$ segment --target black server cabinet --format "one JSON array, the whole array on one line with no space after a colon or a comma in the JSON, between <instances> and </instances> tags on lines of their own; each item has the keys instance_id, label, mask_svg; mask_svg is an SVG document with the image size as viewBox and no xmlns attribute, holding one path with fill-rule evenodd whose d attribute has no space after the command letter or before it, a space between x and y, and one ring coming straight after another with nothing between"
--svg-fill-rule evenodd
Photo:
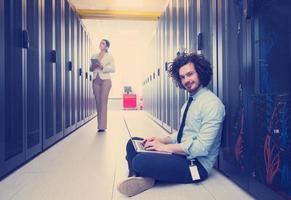
<instances>
[{"instance_id":1,"label":"black server cabinet","mask_svg":"<svg viewBox=\"0 0 291 200\"><path fill-rule=\"evenodd\" d=\"M84 90L85 84L84 86L85 79L85 75L84 54L84 44L83 40L84 34L84 28L82 24L81 23L80 30L80 53L81 57L80 64L81 72L80 70L81 76L80 93L80 119L84 122L85 122L84 117Z\"/></svg>"},{"instance_id":2,"label":"black server cabinet","mask_svg":"<svg viewBox=\"0 0 291 200\"><path fill-rule=\"evenodd\" d=\"M196 0L190 0L188 1L189 11L189 23L188 21L189 27L189 48L189 52L196 52L197 50L197 22L196 24L197 16L197 7Z\"/></svg>"},{"instance_id":3,"label":"black server cabinet","mask_svg":"<svg viewBox=\"0 0 291 200\"><path fill-rule=\"evenodd\" d=\"M172 1L171 12L171 36L172 52L170 52L170 61L172 61L176 56L179 49L178 39L179 33L177 23L178 25L178 9L177 11L178 0L174 0ZM174 83L172 79L170 78L169 80L171 84L170 83L171 91L170 95L171 109L171 127L176 130L178 129L179 116L178 115L179 111L178 102L178 90Z\"/></svg>"},{"instance_id":4,"label":"black server cabinet","mask_svg":"<svg viewBox=\"0 0 291 200\"><path fill-rule=\"evenodd\" d=\"M26 22L28 38L29 45L27 49L26 70L26 85L25 85L27 89L26 94L27 98L25 102L27 106L26 109L26 121L27 125L26 142L26 160L38 153L42 150L42 115L41 92L41 83L42 79L41 76L42 72L41 63L41 14L41 2L37 0L26 0Z\"/></svg>"},{"instance_id":5,"label":"black server cabinet","mask_svg":"<svg viewBox=\"0 0 291 200\"><path fill-rule=\"evenodd\" d=\"M198 5L200 11L197 18L201 20L197 22L198 26L198 32L196 37L197 43L197 47L196 45L197 50L201 51L201 52L212 64L211 46L212 48L212 38L210 34L210 29L212 24L210 20L210 16L211 10L213 3L215 7L215 4L210 0L197 0ZM217 32L213 32L214 35Z\"/></svg>"},{"instance_id":6,"label":"black server cabinet","mask_svg":"<svg viewBox=\"0 0 291 200\"><path fill-rule=\"evenodd\" d=\"M89 119L91 119L94 115L94 114L96 111L96 105L95 98L93 94L92 85L93 79L91 74L89 81L90 81L89 84L90 87L89 92L89 96L90 110ZM88 52L88 57L90 56L91 58L91 52L90 48L91 50L90 42L91 42L88 35L87 36Z\"/></svg>"},{"instance_id":7,"label":"black server cabinet","mask_svg":"<svg viewBox=\"0 0 291 200\"><path fill-rule=\"evenodd\" d=\"M188 35L187 31L188 21L188 17L186 16L188 7L187 9L186 5L187 5L185 0L181 1L177 1L177 27L177 45L179 52L180 55L186 53L187 53L187 47L188 45L186 41L187 41L187 35ZM177 115L177 127L178 129L180 124L181 108L185 102L188 95L188 93L186 90L180 89L178 87L177 97L178 95L177 110L178 114Z\"/></svg>"},{"instance_id":8,"label":"black server cabinet","mask_svg":"<svg viewBox=\"0 0 291 200\"><path fill-rule=\"evenodd\" d=\"M80 102L81 110L81 118L85 123L85 106L84 102L85 98L85 84L86 72L85 59L86 61L84 50L85 52L84 44L83 40L85 31L84 29L84 25L82 23L81 28L80 42L81 46L81 65L82 71L81 76L82 74L81 81L81 98Z\"/></svg>"},{"instance_id":9,"label":"black server cabinet","mask_svg":"<svg viewBox=\"0 0 291 200\"><path fill-rule=\"evenodd\" d=\"M81 65L82 57L81 52L82 48L81 41L81 30L82 32L80 21L77 17L77 19L78 19L76 24L77 30L76 40L77 42L76 50L77 54L76 54L78 59L77 60L77 69L76 90L76 95L77 99L76 102L76 106L77 116L76 114L77 122L77 127L81 126L83 122L81 116L82 112L81 107L82 86L82 63Z\"/></svg>"},{"instance_id":10,"label":"black server cabinet","mask_svg":"<svg viewBox=\"0 0 291 200\"><path fill-rule=\"evenodd\" d=\"M87 119L89 118L90 114L90 89L93 87L89 84L91 84L90 79L91 81L92 76L88 69L90 68L88 66L87 68L88 75L87 80L87 90L86 103L87 107L86 111L87 113L86 115ZM88 36L86 33L85 37L86 51L86 58L89 58L89 49L88 40Z\"/></svg>"},{"instance_id":11,"label":"black server cabinet","mask_svg":"<svg viewBox=\"0 0 291 200\"><path fill-rule=\"evenodd\" d=\"M63 137L62 129L60 132L57 132L57 125L56 121L57 117L57 112L62 112L56 110L57 100L57 87L62 87L56 85L57 81L57 77L61 79L61 77L57 75L56 60L57 55L56 48L56 7L55 0L45 0L44 3L44 30L43 35L44 33L43 42L44 46L43 50L44 50L43 54L44 62L44 100L43 98L44 104L43 120L44 122L43 147L44 149L50 146L58 140Z\"/></svg>"},{"instance_id":12,"label":"black server cabinet","mask_svg":"<svg viewBox=\"0 0 291 200\"><path fill-rule=\"evenodd\" d=\"M173 59L175 54L174 51L174 40L173 42L174 31L173 26L174 28L173 20L174 22L173 9L173 3L171 0L169 3L169 11L168 16L169 21L168 28L169 32L168 36L169 41L168 46L169 44L168 61L171 62L172 62ZM168 112L169 116L168 123L170 132L172 132L174 127L173 126L174 112L173 108L174 102L174 89L172 80L171 80L169 76L167 79L168 83L168 98L169 108Z\"/></svg>"},{"instance_id":13,"label":"black server cabinet","mask_svg":"<svg viewBox=\"0 0 291 200\"><path fill-rule=\"evenodd\" d=\"M77 111L76 106L77 105L76 98L76 84L77 66L77 61L76 50L77 46L76 41L77 34L76 19L76 15L74 12L73 8L69 8L71 9L71 32L71 60L72 64L71 79L71 123L74 127L73 129L75 128L76 120L76 115Z\"/></svg>"},{"instance_id":14,"label":"black server cabinet","mask_svg":"<svg viewBox=\"0 0 291 200\"><path fill-rule=\"evenodd\" d=\"M90 76L89 67L89 66L88 48L86 47L88 47L87 38L86 40L87 36L86 32L84 32L84 43L85 41L84 45L85 51L84 49L85 57L85 65L86 71L85 84L86 82L85 86L86 90L85 95L85 100L84 98L85 104L85 117L87 121L88 113L88 105L89 91L91 87L90 88L89 81L89 74Z\"/></svg>"},{"instance_id":15,"label":"black server cabinet","mask_svg":"<svg viewBox=\"0 0 291 200\"><path fill-rule=\"evenodd\" d=\"M259 1L252 5L248 5L249 1L217 5L228 10L222 18L227 20L229 26L225 32L223 38L224 77L232 77L229 82L225 82L223 88L224 100L227 106L227 113L226 124L223 136L223 144L220 156L220 164L219 168L242 187L259 199L290 199L291 194L290 157L290 90L291 81L290 60L290 49L291 40L290 33L289 12L291 5L289 1L273 1L269 2Z\"/></svg>"},{"instance_id":16,"label":"black server cabinet","mask_svg":"<svg viewBox=\"0 0 291 200\"><path fill-rule=\"evenodd\" d=\"M91 114L91 95L92 87L91 83L92 77L92 73L90 72L88 72L88 82L87 87L88 85L87 92L87 96L86 100L87 104L87 117L89 120L89 118ZM88 43L89 41L87 33L85 38L86 44L86 57L88 58L92 55L88 55L90 54L89 49L89 43ZM88 68L89 70L89 67Z\"/></svg>"},{"instance_id":17,"label":"black server cabinet","mask_svg":"<svg viewBox=\"0 0 291 200\"><path fill-rule=\"evenodd\" d=\"M166 115L165 128L170 131L171 131L171 117L170 96L170 80L168 76L165 76L165 83L166 89L165 87L166 99L166 110L165 108ZM166 26L166 43L168 47L170 44L170 31L171 33L170 26L170 10L169 5L166 10L165 16ZM165 48L167 49L166 54L166 74L167 72L169 63L171 58L170 55L171 55L170 48Z\"/></svg>"},{"instance_id":18,"label":"black server cabinet","mask_svg":"<svg viewBox=\"0 0 291 200\"><path fill-rule=\"evenodd\" d=\"M163 36L163 32L162 25L163 23L160 19L159 24L159 57L160 55L158 62L158 67L157 72L159 88L158 95L159 100L158 105L158 117L160 124L162 121L162 113L163 99L162 95L163 96L162 92L163 92L162 78L163 62L164 64L163 57L163 39L162 34Z\"/></svg>"},{"instance_id":19,"label":"black server cabinet","mask_svg":"<svg viewBox=\"0 0 291 200\"><path fill-rule=\"evenodd\" d=\"M62 138L64 129L68 133L76 129L75 111L82 112L83 101L89 101L93 94L89 92L89 83L85 86L83 82L83 75L80 76L79 91L78 95L79 103L76 109L75 98L77 99L75 89L77 68L84 68L89 50L89 38L84 30L77 36L77 21L79 30L81 26L68 1L62 0L0 0L0 97L0 174L1 178L43 150L47 148ZM79 49L79 54L87 57L78 60L75 49ZM84 96L84 88L87 87L87 97ZM93 117L92 113L87 112L88 118ZM83 120L83 115L79 114L78 120ZM79 38L84 36L84 42ZM89 66L85 65L87 71Z\"/></svg>"},{"instance_id":20,"label":"black server cabinet","mask_svg":"<svg viewBox=\"0 0 291 200\"><path fill-rule=\"evenodd\" d=\"M79 74L80 78L80 121L81 119L83 123L84 121L84 81L85 73L84 56L84 49L83 38L84 32L83 25L81 25L80 28L80 36L79 40L80 46L80 70Z\"/></svg>"},{"instance_id":21,"label":"black server cabinet","mask_svg":"<svg viewBox=\"0 0 291 200\"><path fill-rule=\"evenodd\" d=\"M249 187L248 175L249 159L248 151L249 147L246 136L246 125L247 121L246 110L246 104L244 98L246 89L243 81L244 69L244 58L243 56L245 47L242 45L244 36L243 36L247 29L243 25L243 13L241 7L232 1L227 5L220 5L219 7L225 7L225 15L223 17L228 24L227 30L220 31L219 34L223 34L223 46L220 51L223 49L223 71L223 77L229 81L224 81L223 92L223 101L226 106L226 115L225 124L223 132L221 150L219 158L219 169L241 186L243 188L247 190ZM217 17L216 8L213 13L214 17ZM218 28L215 25L212 32ZM218 26L224 26L222 23Z\"/></svg>"},{"instance_id":22,"label":"black server cabinet","mask_svg":"<svg viewBox=\"0 0 291 200\"><path fill-rule=\"evenodd\" d=\"M71 93L71 88L72 70L71 49L71 11L70 6L67 0L65 2L65 73L64 90L65 110L65 135L69 133L71 131L72 121L72 117L71 115L72 111L71 106L72 108L71 98L72 94Z\"/></svg>"},{"instance_id":23,"label":"black server cabinet","mask_svg":"<svg viewBox=\"0 0 291 200\"><path fill-rule=\"evenodd\" d=\"M88 63L87 56L87 49L86 36L86 32L84 31L83 37L84 55L83 53L84 57L85 74L85 82L84 91L85 89L84 94L84 116L85 120L87 120L88 114L88 100L87 102L88 97L89 81L88 82L89 78L89 72L87 64Z\"/></svg>"},{"instance_id":24,"label":"black server cabinet","mask_svg":"<svg viewBox=\"0 0 291 200\"><path fill-rule=\"evenodd\" d=\"M5 105L5 101L4 97L5 93L5 82L4 84L5 76L5 68L4 70L5 62L4 58L5 54L5 50L4 52L5 46L5 41L4 37L5 33L4 16L4 0L0 0L0 178L4 173L3 168L5 161L4 148L5 144L4 139L5 121L4 123L5 118L4 113Z\"/></svg>"},{"instance_id":25,"label":"black server cabinet","mask_svg":"<svg viewBox=\"0 0 291 200\"><path fill-rule=\"evenodd\" d=\"M84 83L84 98L83 102L84 106L84 118L86 122L87 120L87 100L88 90L89 86L88 88L89 71L88 66L89 60L87 56L87 51L86 36L86 32L84 28L83 39L83 46L84 50L83 48L84 62L84 68L85 66L84 73L85 73L84 76L85 76Z\"/></svg>"},{"instance_id":26,"label":"black server cabinet","mask_svg":"<svg viewBox=\"0 0 291 200\"><path fill-rule=\"evenodd\" d=\"M158 22L158 25L156 39L156 51L157 49L156 55L158 56L155 63L156 68L155 69L155 75L157 87L156 94L157 95L156 98L156 120L157 118L160 122L160 105L161 101L160 94L161 96L160 79L160 74L159 70L161 61L161 35L160 22Z\"/></svg>"},{"instance_id":27,"label":"black server cabinet","mask_svg":"<svg viewBox=\"0 0 291 200\"><path fill-rule=\"evenodd\" d=\"M291 114L291 64L290 60L291 54L291 32L290 19L291 1L273 1L267 2L263 1L259 1L254 4L254 13L248 12L250 20L253 24L252 31L251 46L254 52L251 58L252 66L249 71L249 82L248 102L249 108L247 117L250 118L248 131L250 135L251 147L253 158L250 172L252 176L250 180L250 192L260 199L291 199L291 122L290 118ZM252 5L245 5L244 9L250 9ZM255 120L261 123L254 123ZM264 190L268 188L271 190Z\"/></svg>"},{"instance_id":28,"label":"black server cabinet","mask_svg":"<svg viewBox=\"0 0 291 200\"><path fill-rule=\"evenodd\" d=\"M162 49L163 49L162 53L161 68L161 89L162 87L161 96L161 119L163 125L166 121L166 100L167 102L166 93L166 79L167 75L166 66L167 65L166 62L166 27L165 12L161 18L162 22L161 26L162 32Z\"/></svg>"},{"instance_id":29,"label":"black server cabinet","mask_svg":"<svg viewBox=\"0 0 291 200\"><path fill-rule=\"evenodd\" d=\"M196 40L196 50L205 56L205 58L209 60L212 65L213 71L213 75L212 80L208 86L208 88L212 90L215 94L219 95L219 92L217 88L218 82L218 68L221 67L220 63L217 61L219 56L217 53L218 44L217 31L219 31L217 25L217 15L220 16L223 14L220 11L216 12L217 8L217 1L205 0L197 0L196 8L200 11L197 11L197 31ZM212 12L214 15L210 16Z\"/></svg>"},{"instance_id":30,"label":"black server cabinet","mask_svg":"<svg viewBox=\"0 0 291 200\"><path fill-rule=\"evenodd\" d=\"M64 84L63 85L64 79L64 47L64 0L56 0L55 3L55 35L56 41L55 48L55 52L56 74L56 126L56 133L61 133L64 129L64 116L63 112L64 102L63 98Z\"/></svg>"},{"instance_id":31,"label":"black server cabinet","mask_svg":"<svg viewBox=\"0 0 291 200\"><path fill-rule=\"evenodd\" d=\"M5 15L1 19L1 48L1 72L1 91L2 95L0 96L1 102L1 122L0 141L4 144L0 146L0 176L4 176L3 175L19 165L25 160L25 139L24 135L25 129L24 120L25 122L24 101L25 93L23 85L25 81L24 74L24 66L22 61L26 52L23 48L23 42L22 37L28 33L24 32L24 28L22 23L24 19L23 12L25 4L22 0L5 0L1 2L1 15Z\"/></svg>"},{"instance_id":32,"label":"black server cabinet","mask_svg":"<svg viewBox=\"0 0 291 200\"><path fill-rule=\"evenodd\" d=\"M85 113L86 121L89 114L89 106L88 102L89 96L89 91L91 88L89 82L90 84L89 80L90 76L89 67L89 62L88 45L89 45L87 39L87 35L88 34L84 33L85 51L85 65L87 74L86 77L86 83L85 87L86 87L85 104L86 106L85 111L86 109Z\"/></svg>"}]
</instances>

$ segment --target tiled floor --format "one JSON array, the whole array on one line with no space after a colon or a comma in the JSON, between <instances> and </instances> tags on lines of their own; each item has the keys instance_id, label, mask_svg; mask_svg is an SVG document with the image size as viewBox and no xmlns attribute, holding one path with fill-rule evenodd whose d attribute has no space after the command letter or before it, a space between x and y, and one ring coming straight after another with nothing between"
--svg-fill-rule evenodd
<instances>
[{"instance_id":1,"label":"tiled floor","mask_svg":"<svg viewBox=\"0 0 291 200\"><path fill-rule=\"evenodd\" d=\"M120 200L128 199L116 190L117 183L124 179L127 174L127 168L125 158L125 144L129 138L123 120L123 116L125 117L133 135L139 136L156 135L163 135L168 134L156 124L142 111L111 111L109 114L109 127L107 133L96 133L96 118L37 157L33 160L0 182L0 199L3 200ZM197 184L159 184L151 189L129 199L174 200L178 199L183 200L193 199L214 200L243 200L254 199L218 172L214 170L209 179L203 183Z\"/></svg>"}]
</instances>

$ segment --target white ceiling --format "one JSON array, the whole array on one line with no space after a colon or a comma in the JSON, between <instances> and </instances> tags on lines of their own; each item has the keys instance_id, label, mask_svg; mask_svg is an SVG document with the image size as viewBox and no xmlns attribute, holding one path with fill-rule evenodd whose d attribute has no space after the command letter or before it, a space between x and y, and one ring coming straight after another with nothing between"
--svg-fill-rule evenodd
<instances>
[{"instance_id":1,"label":"white ceiling","mask_svg":"<svg viewBox=\"0 0 291 200\"><path fill-rule=\"evenodd\" d=\"M122 10L130 11L151 12L161 12L164 10L168 0L69 0L76 8L77 9L85 9L106 10Z\"/></svg>"}]
</instances>

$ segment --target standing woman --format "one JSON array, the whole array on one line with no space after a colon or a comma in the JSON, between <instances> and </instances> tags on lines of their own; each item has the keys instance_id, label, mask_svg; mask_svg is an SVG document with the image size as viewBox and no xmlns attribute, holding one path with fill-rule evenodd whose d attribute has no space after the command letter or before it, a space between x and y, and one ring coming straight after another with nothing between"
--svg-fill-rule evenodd
<instances>
[{"instance_id":1,"label":"standing woman","mask_svg":"<svg viewBox=\"0 0 291 200\"><path fill-rule=\"evenodd\" d=\"M91 61L90 71L93 72L93 81L92 85L94 96L95 96L97 112L98 132L104 132L107 128L107 106L109 93L112 86L112 84L110 74L111 73L115 72L115 69L113 57L108 53L108 48L110 47L110 43L107 39L102 39L99 45L100 50L99 54L93 54L91 58L92 63Z\"/></svg>"}]
</instances>

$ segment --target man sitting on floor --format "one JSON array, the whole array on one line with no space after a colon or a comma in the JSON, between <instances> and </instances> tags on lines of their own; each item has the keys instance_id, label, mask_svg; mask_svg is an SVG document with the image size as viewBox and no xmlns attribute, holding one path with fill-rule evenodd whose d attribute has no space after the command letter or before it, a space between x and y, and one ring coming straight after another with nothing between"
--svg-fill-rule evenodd
<instances>
[{"instance_id":1,"label":"man sitting on floor","mask_svg":"<svg viewBox=\"0 0 291 200\"><path fill-rule=\"evenodd\" d=\"M222 126L225 115L225 109L223 104L216 95L206 88L210 81L212 76L212 69L210 63L201 55L192 53L188 55L184 54L176 58L170 67L169 73L176 83L177 86L188 91L189 95L189 99L183 106L181 110L182 116L180 127L177 133L163 138L151 137L143 139L144 148L149 151L159 151L168 152L172 154L152 153L138 153L136 152L131 140L128 141L126 149L127 153L126 159L127 159L129 171L129 177L118 185L118 190L126 196L133 196L142 192L154 186L155 181L182 183L195 183L200 182L206 179L216 160L218 155L221 141Z\"/></svg>"}]
</instances>

